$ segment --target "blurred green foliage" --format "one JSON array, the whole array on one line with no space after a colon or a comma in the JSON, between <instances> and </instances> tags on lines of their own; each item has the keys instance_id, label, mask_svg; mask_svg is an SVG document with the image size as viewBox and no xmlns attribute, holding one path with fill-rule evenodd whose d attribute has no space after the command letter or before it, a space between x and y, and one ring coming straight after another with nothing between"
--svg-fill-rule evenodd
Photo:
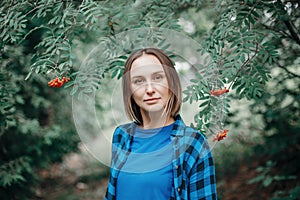
<instances>
[{"instance_id":1,"label":"blurred green foliage","mask_svg":"<svg viewBox=\"0 0 300 200\"><path fill-rule=\"evenodd\" d=\"M231 137L232 141L223 144L221 152L217 152L217 167L221 175L231 173L238 169L237 164L241 162L247 163L257 159L261 160L258 170L259 175L248 183L259 183L265 187L273 187L273 198L296 199L300 196L297 180L299 176L299 161L300 127L300 98L299 94L300 73L299 69L300 63L300 22L299 1L229 1L214 1L218 13L210 10L212 1L204 3L198 11L214 17L214 26L207 35L203 37L203 31L199 27L191 35L202 38L206 38L206 48L211 51L212 59L211 68L220 71L220 82L219 87L223 87L221 83L226 83L234 90L227 96L233 105L237 99L245 98L251 100L249 106L245 106L236 113L230 112L226 122L233 126L229 134L237 134ZM219 113L220 109L211 109L210 106L217 108L219 101L207 94L207 86L211 88L209 84L198 79L189 91L190 100L205 102L199 105L203 108L196 117L197 127L206 129L210 127L211 120L215 111ZM200 20L193 15L190 19L195 24ZM246 112L250 112L247 118L239 118ZM194 7L191 12L196 12ZM253 119L258 119L255 123Z\"/></svg>"},{"instance_id":2,"label":"blurred green foliage","mask_svg":"<svg viewBox=\"0 0 300 200\"><path fill-rule=\"evenodd\" d=\"M30 6L30 2L23 1L1 1L1 16L0 20L1 26L1 46L0 90L0 144L1 148L0 153L0 199L26 199L30 197L34 194L33 186L37 184L39 178L37 175L36 170L40 168L47 168L49 164L61 161L63 156L70 152L76 151L79 140L74 127L71 114L71 99L67 91L63 90L55 90L48 88L47 83L48 77L41 76L34 74L26 82L25 79L30 71L30 65L35 58L31 58L36 50L36 45L42 40L45 30L36 28L44 23L33 16L34 14Z\"/></svg>"},{"instance_id":3,"label":"blurred green foliage","mask_svg":"<svg viewBox=\"0 0 300 200\"><path fill-rule=\"evenodd\" d=\"M14 47L7 45L1 53L1 57L2 65L0 71L1 81L0 79L1 111L1 120L0 143L1 149L0 153L1 157L0 164L0 193L1 199L24 199L33 193L32 187L38 180L35 169L47 167L49 163L57 162L61 161L63 155L77 149L78 138L76 134L71 115L70 97L66 91L55 91L47 88L47 81L45 77L33 75L31 79L27 81L24 80L30 70L29 67L30 56L25 51L32 51L31 47L27 45L20 47Z\"/></svg>"},{"instance_id":4,"label":"blurred green foliage","mask_svg":"<svg viewBox=\"0 0 300 200\"><path fill-rule=\"evenodd\" d=\"M104 77L121 77L125 58L131 51L125 51L127 55L118 56L118 44L113 43L114 35L127 30L144 27L157 27L181 30L178 20L183 18L195 25L195 29L187 34L202 44L199 52L208 53L211 59L202 75L192 80L192 85L184 92L186 101L200 102L199 112L195 117L195 127L203 131L209 130L215 117L221 112L225 114L229 112L230 102L209 94L211 89L219 89L229 85L230 93L229 98L254 100L249 108L253 117L258 116L263 120L266 130L260 132L263 139L255 149L257 154L271 160L275 168L280 170L280 177L299 177L298 151L299 147L299 76L300 51L299 26L299 2L295 1L218 0L210 1L181 0L176 2L159 0L144 1L140 0L125 1L119 0L110 1L76 0L72 1L46 0L21 0L13 1L5 0L0 3L1 44L0 93L1 153L0 174L0 191L4 198L21 199L28 195L32 188L36 168L45 167L49 163L61 160L64 154L76 149L78 139L73 128L70 113L70 98L67 93L83 95L96 91ZM107 52L107 62L100 64L97 70L87 77L82 74L79 82L74 82L79 63L77 46L83 43L88 44L99 41L103 37L112 44ZM73 78L66 87L74 86L70 91L48 88L47 80L65 76ZM271 180L279 181L268 167L262 167L263 176L272 176ZM281 196L297 193L297 184L294 190L280 192ZM229 118L228 122L240 128L239 121ZM161 44L167 52L169 45ZM200 24L204 21L209 25ZM204 19L203 14L209 18ZM263 179L257 178L258 182ZM200 65L195 67L201 69Z\"/></svg>"},{"instance_id":5,"label":"blurred green foliage","mask_svg":"<svg viewBox=\"0 0 300 200\"><path fill-rule=\"evenodd\" d=\"M63 155L72 151L76 151L78 140L71 116L70 96L64 91L55 91L47 89L47 81L45 77L34 75L29 81L24 80L29 71L28 64L29 60L27 54L22 54L19 48L9 48L2 55L2 62L0 87L1 89L1 126L0 139L1 149L0 153L1 157L0 164L0 187L1 199L22 199L31 194L32 190L31 186L35 184L37 180L35 169L47 167L49 163L57 162L61 161ZM24 49L29 48L24 44Z\"/></svg>"},{"instance_id":6,"label":"blurred green foliage","mask_svg":"<svg viewBox=\"0 0 300 200\"><path fill-rule=\"evenodd\" d=\"M255 183L259 183L264 187L274 187L273 195L274 199L282 198L287 199L296 199L300 194L298 190L299 186L297 182L299 178L299 158L300 130L300 98L299 94L300 73L299 69L300 63L300 53L299 26L300 22L299 18L300 14L298 10L299 2L291 1L282 2L282 1L271 2L265 1L244 1L243 5L251 5L251 9L247 11L253 10L260 12L259 16L264 15L263 18L254 17L259 24L255 24L254 28L264 32L262 45L272 46L263 49L272 52L277 51L278 55L273 63L268 63L270 58L261 57L254 63L256 67L261 66L253 75L259 79L263 85L260 97L254 99L246 109L249 109L250 113L247 118L234 118L238 113L231 113L228 122L236 127L233 129L240 129L248 134L248 138L251 142L251 135L261 135L256 143L250 142L253 154L252 160L256 157L261 158L260 166L257 170L258 176L249 181L249 184ZM256 80L251 77L250 69L245 69L246 74L240 76L236 89L239 94L245 88L239 89L247 76L256 85ZM267 72L268 82L264 82L264 79L260 70ZM241 127L241 120L249 122L247 126ZM261 124L251 122L255 118L259 120ZM245 109L239 111L242 115ZM239 97L232 94L232 98ZM246 145L249 141L242 142ZM254 21L249 18L249 22Z\"/></svg>"}]
</instances>

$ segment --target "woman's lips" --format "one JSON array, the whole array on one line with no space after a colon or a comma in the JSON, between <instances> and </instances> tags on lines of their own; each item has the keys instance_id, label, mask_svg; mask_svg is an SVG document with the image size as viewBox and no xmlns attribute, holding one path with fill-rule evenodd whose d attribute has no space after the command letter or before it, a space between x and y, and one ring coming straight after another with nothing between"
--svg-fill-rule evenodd
<instances>
[{"instance_id":1,"label":"woman's lips","mask_svg":"<svg viewBox=\"0 0 300 200\"><path fill-rule=\"evenodd\" d=\"M161 98L152 98L144 100L144 102L149 103L155 103Z\"/></svg>"}]
</instances>

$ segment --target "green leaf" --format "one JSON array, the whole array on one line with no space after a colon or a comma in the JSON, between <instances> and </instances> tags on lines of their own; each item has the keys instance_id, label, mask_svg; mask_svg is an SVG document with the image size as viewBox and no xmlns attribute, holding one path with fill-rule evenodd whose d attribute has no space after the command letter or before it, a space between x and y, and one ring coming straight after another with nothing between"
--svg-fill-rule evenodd
<instances>
[{"instance_id":1,"label":"green leaf","mask_svg":"<svg viewBox=\"0 0 300 200\"><path fill-rule=\"evenodd\" d=\"M254 18L250 15L248 16L250 23L255 24L255 22Z\"/></svg>"},{"instance_id":2,"label":"green leaf","mask_svg":"<svg viewBox=\"0 0 300 200\"><path fill-rule=\"evenodd\" d=\"M112 72L112 76L110 77L115 78L119 71L118 68L117 70L115 70Z\"/></svg>"},{"instance_id":3,"label":"green leaf","mask_svg":"<svg viewBox=\"0 0 300 200\"><path fill-rule=\"evenodd\" d=\"M70 93L71 97L72 96L76 93L77 93L77 92L79 88L78 84L74 84L74 85Z\"/></svg>"},{"instance_id":4,"label":"green leaf","mask_svg":"<svg viewBox=\"0 0 300 200\"><path fill-rule=\"evenodd\" d=\"M190 82L194 83L198 83L200 81L196 79L191 79Z\"/></svg>"},{"instance_id":5,"label":"green leaf","mask_svg":"<svg viewBox=\"0 0 300 200\"><path fill-rule=\"evenodd\" d=\"M210 100L206 101L205 101L199 105L199 107L203 107L209 105L210 104Z\"/></svg>"},{"instance_id":6,"label":"green leaf","mask_svg":"<svg viewBox=\"0 0 300 200\"><path fill-rule=\"evenodd\" d=\"M110 63L112 64L109 64L113 66L111 67L121 66L121 67L125 66L125 61L123 60L116 60Z\"/></svg>"},{"instance_id":7,"label":"green leaf","mask_svg":"<svg viewBox=\"0 0 300 200\"><path fill-rule=\"evenodd\" d=\"M267 187L273 182L273 178L270 176L266 176L263 181L263 186L266 187Z\"/></svg>"},{"instance_id":8,"label":"green leaf","mask_svg":"<svg viewBox=\"0 0 300 200\"><path fill-rule=\"evenodd\" d=\"M187 102L189 100L189 96L185 96L183 99L183 102Z\"/></svg>"},{"instance_id":9,"label":"green leaf","mask_svg":"<svg viewBox=\"0 0 300 200\"><path fill-rule=\"evenodd\" d=\"M25 79L25 81L28 80L32 73L32 69L27 75Z\"/></svg>"}]
</instances>

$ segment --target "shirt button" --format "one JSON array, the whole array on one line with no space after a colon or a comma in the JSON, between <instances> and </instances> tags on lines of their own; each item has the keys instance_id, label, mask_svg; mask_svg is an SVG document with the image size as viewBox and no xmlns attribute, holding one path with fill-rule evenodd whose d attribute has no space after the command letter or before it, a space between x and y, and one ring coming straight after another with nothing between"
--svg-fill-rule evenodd
<instances>
[{"instance_id":1,"label":"shirt button","mask_svg":"<svg viewBox=\"0 0 300 200\"><path fill-rule=\"evenodd\" d=\"M177 191L180 192L182 190L179 188L177 188Z\"/></svg>"},{"instance_id":2,"label":"shirt button","mask_svg":"<svg viewBox=\"0 0 300 200\"><path fill-rule=\"evenodd\" d=\"M178 169L180 167L177 165L176 164L175 169Z\"/></svg>"}]
</instances>

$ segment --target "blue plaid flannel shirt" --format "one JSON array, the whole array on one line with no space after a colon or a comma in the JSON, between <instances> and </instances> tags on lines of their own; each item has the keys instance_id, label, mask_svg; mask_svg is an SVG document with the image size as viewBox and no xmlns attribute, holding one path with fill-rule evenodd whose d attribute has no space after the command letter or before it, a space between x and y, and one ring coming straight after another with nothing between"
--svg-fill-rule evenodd
<instances>
[{"instance_id":1,"label":"blue plaid flannel shirt","mask_svg":"<svg viewBox=\"0 0 300 200\"><path fill-rule=\"evenodd\" d=\"M215 172L214 164L211 151L205 137L200 132L185 125L180 116L177 114L171 135L173 147L174 158L172 162L173 168L173 178L174 176L172 187L171 200L216 200L217 198ZM106 193L105 200L116 200L116 185L118 174L130 153L130 146L136 126L137 126L134 122L117 127L113 136L111 168L110 169L110 176Z\"/></svg>"}]
</instances>

